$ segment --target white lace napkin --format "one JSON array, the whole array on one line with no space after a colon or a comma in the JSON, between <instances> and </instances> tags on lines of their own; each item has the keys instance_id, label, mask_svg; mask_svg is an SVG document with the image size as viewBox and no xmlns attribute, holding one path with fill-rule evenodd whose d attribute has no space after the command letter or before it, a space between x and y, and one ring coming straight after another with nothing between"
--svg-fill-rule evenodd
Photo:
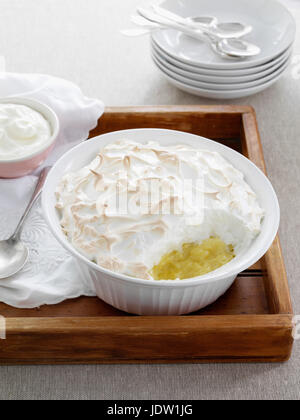
<instances>
[{"instance_id":1,"label":"white lace napkin","mask_svg":"<svg viewBox=\"0 0 300 420\"><path fill-rule=\"evenodd\" d=\"M22 233L22 238L30 250L30 257L28 263L21 273L0 282L0 301L19 308L31 308L40 306L44 304L56 304L66 299L73 298L83 295L91 296L95 294L92 286L85 282L76 266L76 262L59 244L51 234L43 218L39 202L31 213ZM104 110L103 104L100 100L86 98L78 87L69 81L45 75L2 73L0 77L0 96L24 96L39 100L49 105L57 114L60 121L61 129L56 146L44 165L51 165L67 150L87 138L90 130L95 127ZM16 180L6 180L0 179L0 240L8 238L12 233L33 192L37 178L35 174Z\"/></svg>"}]
</instances>

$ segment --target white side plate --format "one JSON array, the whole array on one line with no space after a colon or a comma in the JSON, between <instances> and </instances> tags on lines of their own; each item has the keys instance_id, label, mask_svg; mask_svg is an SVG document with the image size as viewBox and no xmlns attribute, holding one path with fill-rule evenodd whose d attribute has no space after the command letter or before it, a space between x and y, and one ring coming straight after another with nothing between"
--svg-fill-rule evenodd
<instances>
[{"instance_id":1,"label":"white side plate","mask_svg":"<svg viewBox=\"0 0 300 420\"><path fill-rule=\"evenodd\" d=\"M183 76L171 70L162 63L161 63L159 59L153 55L153 59L158 68L164 73L169 76L181 82L198 88L218 90L222 91L224 90L228 91L232 91L240 89L245 89L255 87L266 83L271 80L275 79L285 69L286 69L290 61L289 57L280 66L268 75L264 77L260 78L259 77L253 81L241 83L229 83L225 84L219 83L213 83L203 82L198 80L194 80Z\"/></svg>"},{"instance_id":2,"label":"white side plate","mask_svg":"<svg viewBox=\"0 0 300 420\"><path fill-rule=\"evenodd\" d=\"M257 73L243 75L243 70L237 71L238 74L242 72L242 75L226 75L231 71L218 71L212 72L198 68L192 67L193 71L187 70L171 62L167 56L161 55L158 49L153 46L152 53L158 61L162 64L167 68L177 74L192 80L210 83L226 83L241 83L255 81L271 74L276 70L282 66L292 55L292 48L290 48L282 55L270 65L266 69L260 70L260 65L255 69L258 69Z\"/></svg>"},{"instance_id":3,"label":"white side plate","mask_svg":"<svg viewBox=\"0 0 300 420\"><path fill-rule=\"evenodd\" d=\"M281 72L277 77L269 81L264 84L261 84L255 87L244 89L226 91L228 90L216 90L210 89L198 88L189 84L184 83L171 77L165 73L162 69L159 69L169 82L178 88L184 91L194 95L207 98L218 99L234 99L246 97L256 94L270 87L275 83L281 78L288 67L289 62L287 65Z\"/></svg>"},{"instance_id":4,"label":"white side plate","mask_svg":"<svg viewBox=\"0 0 300 420\"><path fill-rule=\"evenodd\" d=\"M294 18L284 6L275 0L184 0L165 0L162 5L166 8L184 17L202 16L205 15L215 16L221 21L238 21L253 26L253 32L246 37L245 39L257 45L261 48L262 52L257 56L242 60L228 60L221 57L214 53L210 45L206 41L202 42L194 39L174 30L168 30L158 31L153 34L153 39L165 52L187 64L195 65L210 69L242 69L257 66L266 63L284 52L294 42L296 31L296 24Z\"/></svg>"}]
</instances>

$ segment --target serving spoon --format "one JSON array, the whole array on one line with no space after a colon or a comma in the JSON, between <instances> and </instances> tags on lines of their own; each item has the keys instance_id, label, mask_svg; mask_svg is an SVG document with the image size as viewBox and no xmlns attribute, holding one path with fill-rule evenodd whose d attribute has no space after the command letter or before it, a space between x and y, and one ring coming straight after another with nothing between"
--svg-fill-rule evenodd
<instances>
[{"instance_id":1,"label":"serving spoon","mask_svg":"<svg viewBox=\"0 0 300 420\"><path fill-rule=\"evenodd\" d=\"M124 30L120 31L125 35L134 37L137 36L148 35L156 30L164 29L163 25L151 22L140 15L135 14L131 16L131 22L140 27L141 28L136 28ZM213 17L203 16L204 17L187 18L185 24L189 23L188 27L195 29L204 28L212 28L216 25L217 19ZM241 35L241 29L239 25L243 25L242 24L231 22L233 23L228 22L226 23L220 23L217 25L227 27L226 32L230 27L233 32L231 32L232 38L239 38L245 34ZM248 33L251 31L251 27L247 27L250 28L247 32Z\"/></svg>"},{"instance_id":2,"label":"serving spoon","mask_svg":"<svg viewBox=\"0 0 300 420\"><path fill-rule=\"evenodd\" d=\"M8 239L0 242L0 279L5 279L19 272L24 267L28 260L29 255L29 251L25 244L21 240L21 235L24 224L33 206L39 198L46 179L51 167L47 167L42 170L32 197L13 235Z\"/></svg>"}]
</instances>

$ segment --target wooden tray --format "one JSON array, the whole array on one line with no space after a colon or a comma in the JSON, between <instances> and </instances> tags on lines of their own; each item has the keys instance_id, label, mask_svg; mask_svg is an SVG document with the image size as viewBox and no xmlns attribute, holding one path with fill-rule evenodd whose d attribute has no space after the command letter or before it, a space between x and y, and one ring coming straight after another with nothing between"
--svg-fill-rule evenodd
<instances>
[{"instance_id":1,"label":"wooden tray","mask_svg":"<svg viewBox=\"0 0 300 420\"><path fill-rule=\"evenodd\" d=\"M7 318L7 340L0 340L0 364L95 363L172 363L185 362L189 363L210 362L278 362L288 360L292 349L292 310L288 285L279 241L277 237L270 250L260 262L239 276L232 288L214 304L197 313L188 316L152 317L132 316L114 309L96 298L81 298L53 306L46 306L33 310L18 310L0 303L0 314ZM112 108L107 109L97 128L91 133L91 137L108 132L123 129L143 127L176 129L204 136L221 142L245 154L261 169L265 170L263 154L254 111L250 107L218 106L207 107L199 106Z\"/></svg>"}]
</instances>

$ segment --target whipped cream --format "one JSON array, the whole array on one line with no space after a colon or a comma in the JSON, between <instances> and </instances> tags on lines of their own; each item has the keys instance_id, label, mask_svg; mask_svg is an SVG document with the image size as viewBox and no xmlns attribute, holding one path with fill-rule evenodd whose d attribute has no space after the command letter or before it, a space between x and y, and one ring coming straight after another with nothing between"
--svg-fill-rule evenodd
<instances>
[{"instance_id":1,"label":"whipped cream","mask_svg":"<svg viewBox=\"0 0 300 420\"><path fill-rule=\"evenodd\" d=\"M39 150L48 142L51 137L51 128L49 122L45 119L43 115L28 106L10 103L3 104L0 104L0 160L11 160L26 157Z\"/></svg>"},{"instance_id":2,"label":"whipped cream","mask_svg":"<svg viewBox=\"0 0 300 420\"><path fill-rule=\"evenodd\" d=\"M264 212L260 207L255 193L245 181L243 174L236 169L219 154L211 151L194 149L186 145L163 146L155 142L151 142L145 145L128 140L123 140L105 146L91 163L79 171L66 174L57 187L57 208L61 214L61 226L69 241L80 253L101 266L112 271L143 279L151 279L150 271L154 265L158 263L163 255L174 250L180 250L184 243L199 243L212 236L219 236L225 243L234 245L236 256L247 249L260 230Z\"/></svg>"}]
</instances>

